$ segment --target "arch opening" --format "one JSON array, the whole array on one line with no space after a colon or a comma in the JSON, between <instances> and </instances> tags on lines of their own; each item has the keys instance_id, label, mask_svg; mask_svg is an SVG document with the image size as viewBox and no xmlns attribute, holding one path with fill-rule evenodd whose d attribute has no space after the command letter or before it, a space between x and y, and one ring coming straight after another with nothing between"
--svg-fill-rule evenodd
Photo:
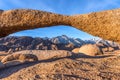
<instances>
[{"instance_id":1,"label":"arch opening","mask_svg":"<svg viewBox=\"0 0 120 80\"><path fill-rule=\"evenodd\" d=\"M33 29L29 30L26 30L14 33L9 35L10 36L27 36L36 37L40 37L45 38L43 37L53 38L53 37L65 35L72 38L79 38L83 40L93 39L94 38L98 39L98 37L93 36L87 33L82 31L70 26L58 25L60 26L54 26L42 28Z\"/></svg>"}]
</instances>

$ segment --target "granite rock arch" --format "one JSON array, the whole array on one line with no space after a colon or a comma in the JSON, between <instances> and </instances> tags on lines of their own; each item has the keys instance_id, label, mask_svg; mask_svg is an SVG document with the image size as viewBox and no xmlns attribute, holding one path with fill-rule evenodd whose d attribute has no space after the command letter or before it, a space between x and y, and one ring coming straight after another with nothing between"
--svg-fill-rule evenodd
<instances>
[{"instance_id":1,"label":"granite rock arch","mask_svg":"<svg viewBox=\"0 0 120 80\"><path fill-rule=\"evenodd\" d=\"M46 27L58 25L63 25L72 26L83 31L95 36L101 37L101 38L114 41L120 43L120 9L109 10L105 11L89 13L90 14L74 15L70 16L66 15L57 14L49 12L42 11L38 10L26 9L17 9L13 10L10 10L6 11L0 10L0 37L4 37L12 33L19 31L30 29L38 28L42 27Z\"/></svg>"}]
</instances>

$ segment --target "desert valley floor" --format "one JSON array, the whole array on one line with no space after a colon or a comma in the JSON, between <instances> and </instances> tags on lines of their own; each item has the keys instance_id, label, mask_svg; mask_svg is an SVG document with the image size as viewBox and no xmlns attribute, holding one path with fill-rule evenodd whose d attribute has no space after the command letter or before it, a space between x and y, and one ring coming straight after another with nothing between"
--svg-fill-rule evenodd
<instances>
[{"instance_id":1,"label":"desert valley floor","mask_svg":"<svg viewBox=\"0 0 120 80\"><path fill-rule=\"evenodd\" d=\"M72 55L68 55L71 53L69 53L66 55L60 55L62 54L56 55L53 52L53 56L47 58L44 56L43 55L43 60L40 60L40 59L36 62L28 63L10 67L3 69L0 70L0 79L5 80L119 80L120 78L120 58L119 54L115 54L111 53L97 56L94 56L94 57L82 55L83 56L76 54ZM62 51L65 53L67 52ZM40 54L39 55L40 57Z\"/></svg>"}]
</instances>

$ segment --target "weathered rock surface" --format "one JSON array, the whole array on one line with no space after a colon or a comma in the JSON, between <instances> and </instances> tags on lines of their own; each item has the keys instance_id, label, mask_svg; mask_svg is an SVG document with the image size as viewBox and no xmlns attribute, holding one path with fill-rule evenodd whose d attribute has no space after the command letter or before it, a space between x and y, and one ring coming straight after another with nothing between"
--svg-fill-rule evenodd
<instances>
[{"instance_id":1,"label":"weathered rock surface","mask_svg":"<svg viewBox=\"0 0 120 80\"><path fill-rule=\"evenodd\" d=\"M3 58L0 63L0 69L1 69L13 66L19 65L25 63L34 62L39 60L43 61L41 60L50 60L55 59L68 58L74 55L73 54L73 53L68 51L62 50L33 50L31 53L31 50L23 50L25 51L14 52L16 53L9 54L4 57Z\"/></svg>"},{"instance_id":2,"label":"weathered rock surface","mask_svg":"<svg viewBox=\"0 0 120 80\"><path fill-rule=\"evenodd\" d=\"M14 60L12 61L8 61L4 63L4 67L0 68L0 69L4 69L10 67L15 67L13 66L19 65L25 63L25 62L18 60Z\"/></svg>"},{"instance_id":3,"label":"weathered rock surface","mask_svg":"<svg viewBox=\"0 0 120 80\"><path fill-rule=\"evenodd\" d=\"M71 51L74 53L79 53L79 49L81 48L76 48Z\"/></svg>"},{"instance_id":4,"label":"weathered rock surface","mask_svg":"<svg viewBox=\"0 0 120 80\"><path fill-rule=\"evenodd\" d=\"M28 36L24 36L18 37L12 36L1 38L0 39L0 51L4 51L8 53L12 53L17 51L28 50L66 50L71 51L75 48L78 48L85 44L95 44L101 49L104 51L111 51L118 50L120 49L120 45L119 44L114 42L101 39L93 40L94 39L88 40L82 40L78 38L71 38L64 35L60 36L58 36L53 38L49 38L45 39L46 38L42 38L36 37L38 38L33 38Z\"/></svg>"},{"instance_id":5,"label":"weathered rock surface","mask_svg":"<svg viewBox=\"0 0 120 80\"><path fill-rule=\"evenodd\" d=\"M67 25L72 26L78 29L82 30L91 34L95 36L98 36L108 40L112 40L120 43L120 24L120 18L119 20L120 14L120 9L111 10L99 12L96 12L88 14L78 15L70 16L66 16L58 14L36 10L26 9L15 9L17 10L13 10L3 11L0 15L0 37L4 37L12 33L23 30L32 29L40 27L43 27L57 25Z\"/></svg>"},{"instance_id":6,"label":"weathered rock surface","mask_svg":"<svg viewBox=\"0 0 120 80\"><path fill-rule=\"evenodd\" d=\"M115 50L117 51L113 51L115 52L113 53L120 54L120 50Z\"/></svg>"},{"instance_id":7,"label":"weathered rock surface","mask_svg":"<svg viewBox=\"0 0 120 80\"><path fill-rule=\"evenodd\" d=\"M79 52L80 53L87 55L92 56L103 54L99 47L95 45L89 44L85 44L87 45L82 45L84 46L80 47Z\"/></svg>"},{"instance_id":8,"label":"weathered rock surface","mask_svg":"<svg viewBox=\"0 0 120 80\"><path fill-rule=\"evenodd\" d=\"M32 54L9 54L4 57L3 58L0 63L0 70L4 68L5 68L9 67L14 66L25 63L38 61L38 59L36 55Z\"/></svg>"},{"instance_id":9,"label":"weathered rock surface","mask_svg":"<svg viewBox=\"0 0 120 80\"><path fill-rule=\"evenodd\" d=\"M69 57L73 55L73 53L69 51L63 50L31 50L33 51L29 50L22 50L24 51L19 51L12 54L25 54L23 55L28 54L26 55L31 54L32 54L36 56L38 59L39 60L43 60L51 59L55 58L53 59L58 58L60 58Z\"/></svg>"},{"instance_id":10,"label":"weathered rock surface","mask_svg":"<svg viewBox=\"0 0 120 80\"><path fill-rule=\"evenodd\" d=\"M64 16L59 14L56 14L48 12L41 11L37 10L25 9L18 9L14 10L10 10L2 12L2 14L0 16L0 37L3 37L15 32L28 29L32 29L40 27L52 26L60 24L62 25L63 23L63 25L67 24L65 25L71 24L68 22L70 22L68 18L68 16Z\"/></svg>"},{"instance_id":11,"label":"weathered rock surface","mask_svg":"<svg viewBox=\"0 0 120 80\"><path fill-rule=\"evenodd\" d=\"M89 33L90 34L95 35L93 36L98 36L104 39L109 40L115 41L120 43L120 35L119 37L120 33L119 31L120 29L120 25L119 20L120 16L119 12L120 14L120 9L114 9L116 10L111 10L99 12L89 13L91 14L76 15L72 16L71 23L71 25L79 29Z\"/></svg>"},{"instance_id":12,"label":"weathered rock surface","mask_svg":"<svg viewBox=\"0 0 120 80\"><path fill-rule=\"evenodd\" d=\"M38 60L37 56L36 56L32 54L10 54L6 56L0 61L3 63L10 61L19 60L23 62L30 61L37 61Z\"/></svg>"},{"instance_id":13,"label":"weathered rock surface","mask_svg":"<svg viewBox=\"0 0 120 80\"><path fill-rule=\"evenodd\" d=\"M82 57L83 58L79 57L73 59L67 58L60 58L62 59L57 58L56 60L54 59L44 61L36 63L22 64L18 66L11 67L4 69L0 70L0 79L5 80L119 80L120 78L120 67L119 61L120 63L120 57L116 57L115 55L111 56L112 55L104 55L102 56L90 58Z\"/></svg>"},{"instance_id":14,"label":"weathered rock surface","mask_svg":"<svg viewBox=\"0 0 120 80\"><path fill-rule=\"evenodd\" d=\"M26 50L68 50L70 51L76 47L80 47L83 43L84 45L84 41L80 39L79 40L72 38L67 37L67 36L63 38L63 36L62 36L51 38L46 39L42 38L34 38L26 36L19 37L9 36L11 37L0 38L0 51L5 51L9 53L12 53L17 51ZM57 42L54 40L57 39ZM65 39L66 38L68 39Z\"/></svg>"}]
</instances>

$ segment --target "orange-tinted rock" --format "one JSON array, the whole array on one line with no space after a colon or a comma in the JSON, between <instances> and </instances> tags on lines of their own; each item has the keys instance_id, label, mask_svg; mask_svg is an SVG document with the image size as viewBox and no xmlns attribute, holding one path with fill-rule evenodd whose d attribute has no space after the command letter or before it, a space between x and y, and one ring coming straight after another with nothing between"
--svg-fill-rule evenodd
<instances>
[{"instance_id":1,"label":"orange-tinted rock","mask_svg":"<svg viewBox=\"0 0 120 80\"><path fill-rule=\"evenodd\" d=\"M71 51L74 53L79 53L79 49L81 48L76 48Z\"/></svg>"},{"instance_id":2,"label":"orange-tinted rock","mask_svg":"<svg viewBox=\"0 0 120 80\"><path fill-rule=\"evenodd\" d=\"M0 37L4 37L12 33L23 30L32 29L42 27L50 26L61 25L65 25L72 26L83 31L93 35L96 36L102 37L104 39L115 41L120 43L120 9L111 10L99 12L95 12L93 13L80 15L68 16L58 14L47 12L37 10L25 9L18 9L14 10L2 11L0 14Z\"/></svg>"},{"instance_id":3,"label":"orange-tinted rock","mask_svg":"<svg viewBox=\"0 0 120 80\"><path fill-rule=\"evenodd\" d=\"M36 56L37 56L38 60L44 60L56 58L60 58L72 56L73 53L69 51L63 50L32 50L32 54ZM13 54L25 54L23 55L28 54L26 55L31 54L31 51L29 50L24 50L22 51L16 52Z\"/></svg>"},{"instance_id":4,"label":"orange-tinted rock","mask_svg":"<svg viewBox=\"0 0 120 80\"><path fill-rule=\"evenodd\" d=\"M38 60L37 56L36 56L32 54L10 54L6 56L0 61L3 63L5 63L9 61L13 61L16 60L25 62L28 61L37 61Z\"/></svg>"},{"instance_id":5,"label":"orange-tinted rock","mask_svg":"<svg viewBox=\"0 0 120 80\"><path fill-rule=\"evenodd\" d=\"M114 53L116 54L120 54L120 50L115 50Z\"/></svg>"},{"instance_id":6,"label":"orange-tinted rock","mask_svg":"<svg viewBox=\"0 0 120 80\"><path fill-rule=\"evenodd\" d=\"M104 52L108 52L108 47L104 47L106 48L102 48L103 53Z\"/></svg>"},{"instance_id":7,"label":"orange-tinted rock","mask_svg":"<svg viewBox=\"0 0 120 80\"><path fill-rule=\"evenodd\" d=\"M114 50L114 48L110 47L108 47L109 52L115 51Z\"/></svg>"},{"instance_id":8,"label":"orange-tinted rock","mask_svg":"<svg viewBox=\"0 0 120 80\"><path fill-rule=\"evenodd\" d=\"M100 49L104 52L113 52L115 49L112 47L104 47L106 48L102 48Z\"/></svg>"},{"instance_id":9,"label":"orange-tinted rock","mask_svg":"<svg viewBox=\"0 0 120 80\"><path fill-rule=\"evenodd\" d=\"M102 54L101 50L99 49L100 48L95 45L90 44L86 44L87 45L83 45L81 48L80 46L79 53L80 53L91 56L93 56Z\"/></svg>"}]
</instances>

